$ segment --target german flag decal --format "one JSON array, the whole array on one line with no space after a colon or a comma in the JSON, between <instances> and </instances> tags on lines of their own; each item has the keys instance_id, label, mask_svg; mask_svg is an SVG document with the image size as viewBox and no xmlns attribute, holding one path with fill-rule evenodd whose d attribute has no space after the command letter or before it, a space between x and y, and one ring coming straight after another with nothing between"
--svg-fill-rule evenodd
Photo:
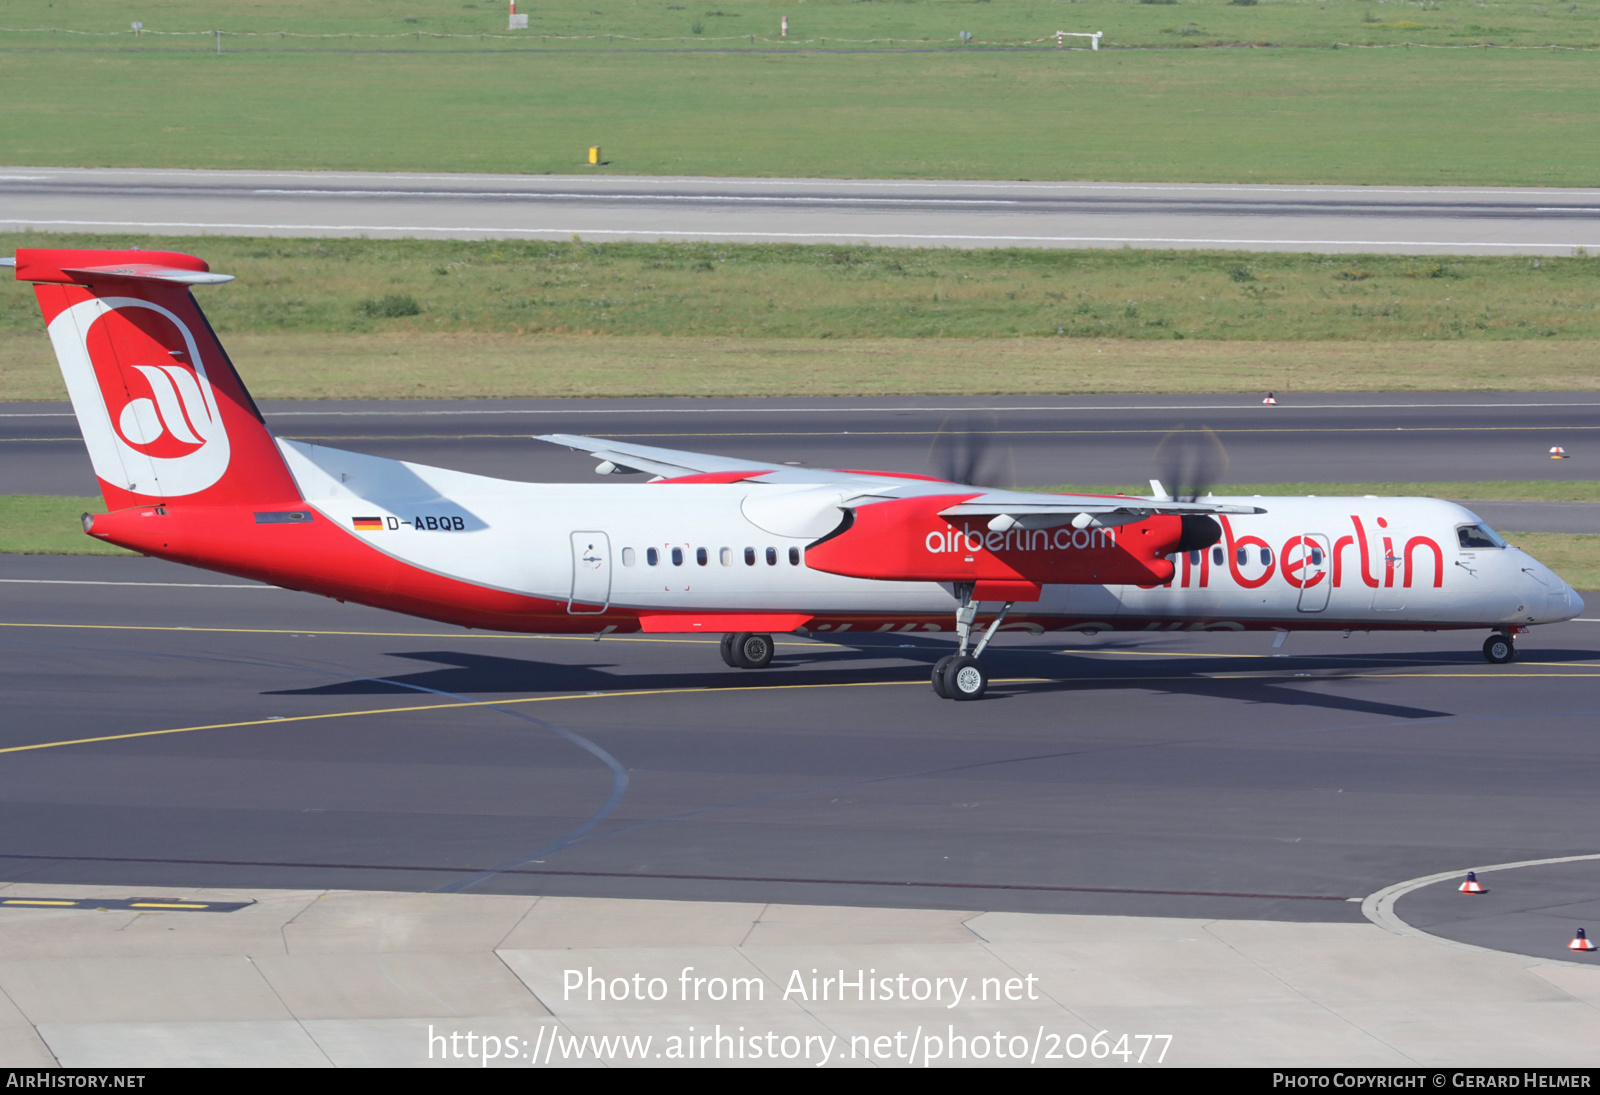
<instances>
[{"instance_id":1,"label":"german flag decal","mask_svg":"<svg viewBox=\"0 0 1600 1095\"><path fill-rule=\"evenodd\" d=\"M381 531L384 526L382 518L377 516L358 516L352 518L353 528L359 531Z\"/></svg>"}]
</instances>

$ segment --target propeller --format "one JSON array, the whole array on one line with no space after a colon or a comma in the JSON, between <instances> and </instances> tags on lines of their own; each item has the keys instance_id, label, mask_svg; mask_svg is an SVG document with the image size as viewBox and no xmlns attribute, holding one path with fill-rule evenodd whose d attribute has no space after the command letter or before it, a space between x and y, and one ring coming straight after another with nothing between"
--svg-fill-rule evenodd
<instances>
[{"instance_id":1,"label":"propeller","mask_svg":"<svg viewBox=\"0 0 1600 1095\"><path fill-rule=\"evenodd\" d=\"M963 414L950 416L943 422L933 438L929 456L929 464L940 478L964 485L996 487L1003 485L1010 462L1009 448L999 450L993 442L993 434L998 430L998 418L992 411L970 411Z\"/></svg>"},{"instance_id":2,"label":"propeller","mask_svg":"<svg viewBox=\"0 0 1600 1095\"><path fill-rule=\"evenodd\" d=\"M1193 502L1210 491L1221 479L1228 467L1228 457L1224 447L1214 431L1207 427L1190 431L1181 424L1164 436L1155 453L1155 460L1162 477L1161 481L1172 500Z\"/></svg>"},{"instance_id":3,"label":"propeller","mask_svg":"<svg viewBox=\"0 0 1600 1095\"><path fill-rule=\"evenodd\" d=\"M1173 501L1195 502L1220 480L1228 466L1227 453L1219 438L1209 427L1189 431L1181 424L1164 436L1154 455L1169 497ZM1181 537L1174 547L1176 552L1204 551L1222 538L1222 527L1210 516L1185 514L1181 519Z\"/></svg>"}]
</instances>

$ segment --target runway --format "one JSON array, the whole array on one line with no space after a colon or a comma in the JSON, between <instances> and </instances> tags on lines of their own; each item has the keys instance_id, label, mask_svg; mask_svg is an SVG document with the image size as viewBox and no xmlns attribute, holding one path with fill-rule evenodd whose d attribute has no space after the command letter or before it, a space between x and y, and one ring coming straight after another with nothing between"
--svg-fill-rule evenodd
<instances>
[{"instance_id":1,"label":"runway","mask_svg":"<svg viewBox=\"0 0 1600 1095\"><path fill-rule=\"evenodd\" d=\"M530 435L560 431L773 462L938 473L937 437L972 430L987 438L980 470L988 483L1025 486L1138 484L1168 474L1155 452L1169 430L1212 428L1226 449L1229 463L1218 490L1230 483L1557 480L1600 479L1600 393L1416 393L1367 395L1283 394L1277 407L1263 407L1258 396L1148 396L727 400L555 400L263 403L268 422L279 434L377 455L516 480L619 482L595 477L588 457L531 440ZM0 493L90 495L98 493L75 420L64 404L7 404L0 414ZM1517 530L1600 533L1600 505L1589 503L1472 503L1471 508L1498 527ZM1563 445L1570 459L1551 461L1548 449Z\"/></svg>"},{"instance_id":2,"label":"runway","mask_svg":"<svg viewBox=\"0 0 1600 1095\"><path fill-rule=\"evenodd\" d=\"M769 672L726 670L709 640L660 636L596 641L471 633L147 560L0 556L0 683L8 708L0 740L0 806L9 879L30 884L384 889L1338 922L1359 921L1361 898L1387 884L1465 865L1591 853L1600 634L1592 620L1534 629L1510 667L1483 663L1475 633L1294 636L1276 652L1264 636L1111 635L1016 638L992 649L992 699L966 706L938 701L925 678L945 645L892 638L859 648L788 638Z\"/></svg>"},{"instance_id":3,"label":"runway","mask_svg":"<svg viewBox=\"0 0 1600 1095\"><path fill-rule=\"evenodd\" d=\"M0 229L51 232L128 232L160 235L333 236L633 240L823 243L950 247L1117 247L1435 254L1563 255L1600 247L1600 189L1553 189L1204 185L1067 182L996 182L592 176L520 176L48 168L0 166Z\"/></svg>"}]
</instances>

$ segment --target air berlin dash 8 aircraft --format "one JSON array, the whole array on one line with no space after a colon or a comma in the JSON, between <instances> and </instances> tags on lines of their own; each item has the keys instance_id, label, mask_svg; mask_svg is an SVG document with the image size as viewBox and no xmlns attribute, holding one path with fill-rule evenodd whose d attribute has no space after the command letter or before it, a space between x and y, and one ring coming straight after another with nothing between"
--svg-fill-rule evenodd
<instances>
[{"instance_id":1,"label":"air berlin dash 8 aircraft","mask_svg":"<svg viewBox=\"0 0 1600 1095\"><path fill-rule=\"evenodd\" d=\"M539 439L590 453L600 474L646 474L649 482L605 488L506 481L274 438L190 293L191 287L230 281L196 257L170 252L20 249L13 260L17 279L33 283L109 513L83 516L85 533L143 554L466 627L537 633L721 633L723 659L733 667L762 668L772 660L774 633L956 632L958 649L935 666L932 687L942 697L968 701L982 696L989 680L980 656L997 630L1291 630L1488 629L1485 657L1506 663L1526 625L1570 619L1583 601L1547 568L1507 543L1469 511L1444 500L1387 498L1177 499L1153 480L1153 497L1068 495L994 490L909 473L799 468L562 434Z\"/></svg>"}]
</instances>

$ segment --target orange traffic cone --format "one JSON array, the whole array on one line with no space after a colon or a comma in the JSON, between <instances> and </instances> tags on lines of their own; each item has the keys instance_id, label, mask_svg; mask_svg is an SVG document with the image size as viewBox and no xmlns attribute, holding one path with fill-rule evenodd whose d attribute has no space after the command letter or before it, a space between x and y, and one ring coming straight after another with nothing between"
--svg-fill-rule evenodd
<instances>
[{"instance_id":1,"label":"orange traffic cone","mask_svg":"<svg viewBox=\"0 0 1600 1095\"><path fill-rule=\"evenodd\" d=\"M1263 400L1263 405L1272 406L1278 405L1274 393L1269 392Z\"/></svg>"},{"instance_id":2,"label":"orange traffic cone","mask_svg":"<svg viewBox=\"0 0 1600 1095\"><path fill-rule=\"evenodd\" d=\"M1580 927L1577 930L1575 938L1569 943L1568 948L1573 951L1586 951L1591 952L1596 950L1596 945L1587 939L1585 929Z\"/></svg>"},{"instance_id":3,"label":"orange traffic cone","mask_svg":"<svg viewBox=\"0 0 1600 1095\"><path fill-rule=\"evenodd\" d=\"M1461 885L1458 892L1465 894L1481 894L1487 891L1476 879L1475 872L1469 871L1466 880Z\"/></svg>"},{"instance_id":4,"label":"orange traffic cone","mask_svg":"<svg viewBox=\"0 0 1600 1095\"><path fill-rule=\"evenodd\" d=\"M1564 448L1560 446L1555 446L1550 449L1550 458L1558 460L1567 458Z\"/></svg>"}]
</instances>

